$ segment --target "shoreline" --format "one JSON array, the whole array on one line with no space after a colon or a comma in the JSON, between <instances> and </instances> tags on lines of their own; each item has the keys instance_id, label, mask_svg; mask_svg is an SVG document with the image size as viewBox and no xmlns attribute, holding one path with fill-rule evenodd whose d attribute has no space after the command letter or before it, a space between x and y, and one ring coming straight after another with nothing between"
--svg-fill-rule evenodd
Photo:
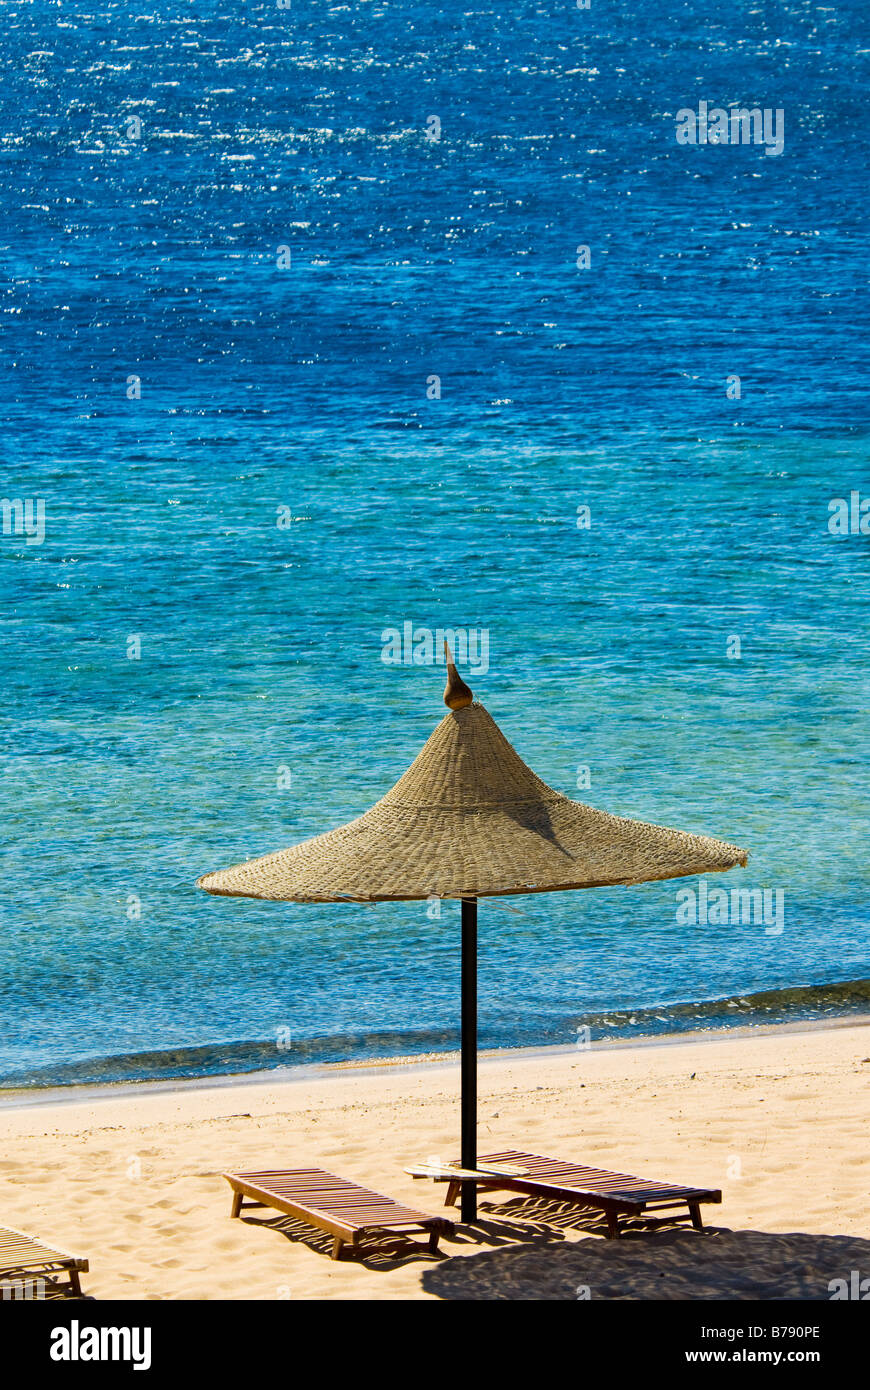
<instances>
[{"instance_id":1,"label":"shoreline","mask_svg":"<svg viewBox=\"0 0 870 1390\"><path fill-rule=\"evenodd\" d=\"M314 1063L211 1076L73 1083L57 1086L0 1088L0 1114L4 1113L151 1096L195 1095L200 1093L325 1082L351 1076L368 1077L425 1074L459 1066L459 1050L449 1052L399 1055L390 1057L353 1059L339 1062ZM632 1038L612 1037L598 1041L593 1039L589 1048L558 1044L519 1048L480 1049L477 1056L481 1069L496 1063L531 1062L596 1053L701 1046L732 1039L737 1041L774 1035L801 1035L852 1028L870 1027L870 1013L845 1015L813 1020L787 1020L768 1023L726 1025L668 1034L640 1034Z\"/></svg>"},{"instance_id":2,"label":"shoreline","mask_svg":"<svg viewBox=\"0 0 870 1390\"><path fill-rule=\"evenodd\" d=\"M275 1043L262 1039L228 1039L147 1049L121 1054L86 1055L69 1062L41 1063L0 1077L0 1109L17 1097L42 1098L93 1090L159 1085L171 1088L184 1084L217 1086L234 1084L238 1078L307 1078L337 1070L439 1064L459 1055L456 1030L428 1029L405 1032L391 1030L313 1039L300 1038L286 1049L288 1060L277 1059ZM565 1021L563 1041L520 1039L478 1049L479 1057L575 1050L579 1036L601 1048L751 1031L772 1026L844 1026L870 1016L870 977L842 981L781 985L777 988L696 1001L682 1000L605 1010L591 1010Z\"/></svg>"},{"instance_id":3,"label":"shoreline","mask_svg":"<svg viewBox=\"0 0 870 1390\"><path fill-rule=\"evenodd\" d=\"M408 1166L458 1157L460 1119L459 1066L444 1056L384 1066L321 1067L317 1074L160 1083L75 1089L46 1103L8 1106L0 1121L5 1142L0 1169L0 1221L90 1261L83 1292L100 1300L575 1299L580 1284L596 1299L773 1299L829 1299L829 1281L870 1266L866 1211L870 1164L865 1140L870 1116L870 1019L777 1025L572 1048L489 1053L480 1061L478 1126L480 1153L520 1150L644 1178L722 1191L722 1202L705 1209L705 1231L670 1226L608 1242L602 1224L497 1193L486 1196L476 1227L458 1222L435 1256L397 1236L376 1236L353 1257L334 1262L325 1243L293 1220L255 1209L230 1220L230 1190L223 1174L317 1166L430 1215L444 1214L444 1191L410 1176Z\"/></svg>"}]
</instances>

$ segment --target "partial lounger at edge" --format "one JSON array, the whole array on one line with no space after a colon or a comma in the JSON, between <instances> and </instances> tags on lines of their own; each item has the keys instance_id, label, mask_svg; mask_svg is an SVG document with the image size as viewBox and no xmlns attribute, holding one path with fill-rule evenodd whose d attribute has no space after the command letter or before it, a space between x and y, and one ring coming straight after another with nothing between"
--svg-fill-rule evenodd
<instances>
[{"instance_id":1,"label":"partial lounger at edge","mask_svg":"<svg viewBox=\"0 0 870 1390\"><path fill-rule=\"evenodd\" d=\"M0 1227L0 1298L19 1297L28 1298L27 1285L42 1278L63 1290L64 1283L57 1285L57 1276L66 1274L70 1290L77 1296L81 1297L80 1273L89 1271L88 1260L43 1244L31 1236L12 1228Z\"/></svg>"}]
</instances>

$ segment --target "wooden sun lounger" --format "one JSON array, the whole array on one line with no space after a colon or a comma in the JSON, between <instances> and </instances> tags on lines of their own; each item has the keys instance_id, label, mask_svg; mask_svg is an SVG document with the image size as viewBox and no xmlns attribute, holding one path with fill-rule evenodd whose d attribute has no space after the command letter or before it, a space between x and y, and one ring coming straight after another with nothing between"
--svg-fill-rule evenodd
<instances>
[{"instance_id":1,"label":"wooden sun lounger","mask_svg":"<svg viewBox=\"0 0 870 1390\"><path fill-rule=\"evenodd\" d=\"M421 1229L429 1234L428 1250L437 1251L439 1236L453 1234L453 1223L443 1217L430 1215L401 1205L389 1198L317 1168L223 1174L233 1190L231 1217L238 1217L244 1207L271 1207L333 1236L332 1258L337 1259L345 1242L355 1247L365 1234L390 1230Z\"/></svg>"},{"instance_id":2,"label":"wooden sun lounger","mask_svg":"<svg viewBox=\"0 0 870 1390\"><path fill-rule=\"evenodd\" d=\"M690 1219L696 1229L703 1229L700 1203L721 1203L721 1191L676 1185L643 1179L630 1175L576 1165L553 1159L511 1150L478 1159L478 1172L488 1166L514 1165L525 1170L524 1176L493 1175L490 1180L484 1172L476 1179L479 1191L503 1190L541 1197L601 1210L605 1217L610 1239L620 1236L619 1217L625 1215L641 1217L652 1225L670 1223L680 1218L680 1208L686 1208L683 1219ZM449 1182L445 1205L455 1204L463 1182L471 1178L453 1179L445 1175L438 1180Z\"/></svg>"},{"instance_id":3,"label":"wooden sun lounger","mask_svg":"<svg viewBox=\"0 0 870 1390\"><path fill-rule=\"evenodd\" d=\"M89 1271L88 1260L45 1245L31 1237L14 1229L0 1227L0 1298L32 1297L27 1288L43 1280L57 1286L58 1276L64 1276L72 1293L81 1297L80 1273ZM62 1280L59 1287L63 1289L67 1286Z\"/></svg>"}]
</instances>

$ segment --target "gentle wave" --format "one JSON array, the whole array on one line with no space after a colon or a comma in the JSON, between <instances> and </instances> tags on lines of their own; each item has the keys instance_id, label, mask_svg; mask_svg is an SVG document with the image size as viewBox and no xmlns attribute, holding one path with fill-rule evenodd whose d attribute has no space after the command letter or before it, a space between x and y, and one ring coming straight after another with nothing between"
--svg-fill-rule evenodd
<instances>
[{"instance_id":1,"label":"gentle wave","mask_svg":"<svg viewBox=\"0 0 870 1390\"><path fill-rule=\"evenodd\" d=\"M421 1030L350 1033L315 1039L289 1039L283 1048L271 1040L241 1040L201 1046L120 1055L10 1073L0 1078L0 1087L35 1088L86 1084L203 1078L325 1064L427 1055L457 1050L460 1040L459 1030ZM593 1043L630 1037L643 1037L785 1022L821 1020L870 1012L870 979L831 984L799 986L723 999L639 1009L580 1015L565 1026L566 1045L571 1036ZM539 1044L553 1044L553 1035L537 1038Z\"/></svg>"}]
</instances>

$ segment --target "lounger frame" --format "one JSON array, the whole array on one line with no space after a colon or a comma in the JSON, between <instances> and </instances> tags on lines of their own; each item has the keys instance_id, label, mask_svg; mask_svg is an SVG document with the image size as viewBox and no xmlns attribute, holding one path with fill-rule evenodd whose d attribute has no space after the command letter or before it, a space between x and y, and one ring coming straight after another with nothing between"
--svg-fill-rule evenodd
<instances>
[{"instance_id":1,"label":"lounger frame","mask_svg":"<svg viewBox=\"0 0 870 1390\"><path fill-rule=\"evenodd\" d=\"M14 1228L0 1227L0 1298L4 1297L4 1289L41 1279L50 1280L53 1286L64 1292L67 1286L75 1296L82 1297L80 1274L89 1271L88 1260L47 1245ZM62 1279L66 1275L66 1285Z\"/></svg>"},{"instance_id":2,"label":"lounger frame","mask_svg":"<svg viewBox=\"0 0 870 1390\"><path fill-rule=\"evenodd\" d=\"M478 1192L499 1190L546 1198L585 1208L600 1210L606 1219L608 1238L618 1238L620 1234L619 1220L621 1216L641 1217L649 1226L671 1224L676 1220L690 1220L695 1229L704 1229L700 1209L701 1203L722 1203L721 1190L690 1187L645 1180L626 1174L585 1167L518 1151L512 1150L480 1157L479 1166L508 1164L527 1169L527 1177L497 1176L476 1178ZM446 1175L437 1180L448 1182L445 1206L455 1205L464 1182L472 1179L451 1179Z\"/></svg>"},{"instance_id":3,"label":"lounger frame","mask_svg":"<svg viewBox=\"0 0 870 1390\"><path fill-rule=\"evenodd\" d=\"M454 1224L443 1216L434 1216L408 1208L386 1197L322 1170L302 1169L222 1174L233 1191L231 1217L238 1217L244 1208L271 1207L333 1237L331 1257L338 1260L345 1245L356 1247L365 1235L394 1231L403 1234L410 1230L421 1230L428 1234L428 1250L437 1252L439 1237L453 1233Z\"/></svg>"}]
</instances>

